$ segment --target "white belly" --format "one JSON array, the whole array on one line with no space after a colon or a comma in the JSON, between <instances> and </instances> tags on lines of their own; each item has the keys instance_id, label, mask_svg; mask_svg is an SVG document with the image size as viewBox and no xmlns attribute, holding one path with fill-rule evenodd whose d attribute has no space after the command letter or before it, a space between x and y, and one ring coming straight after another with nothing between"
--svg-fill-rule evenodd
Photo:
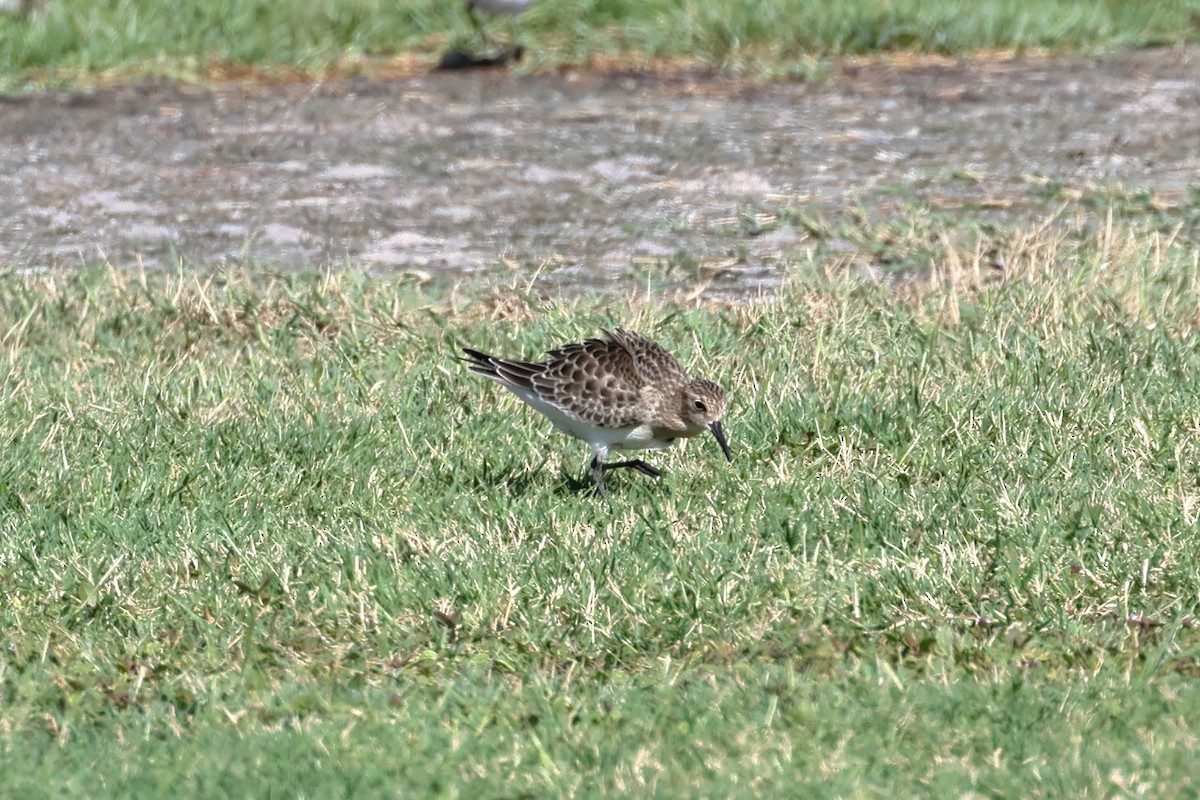
<instances>
[{"instance_id":1,"label":"white belly","mask_svg":"<svg viewBox=\"0 0 1200 800\"><path fill-rule=\"evenodd\" d=\"M650 425L642 425L617 428L606 428L592 425L569 415L555 405L547 402L535 393L509 386L507 387L523 401L547 417L557 429L588 442L599 451L606 452L611 449L628 450L662 449L670 446L674 440L655 439Z\"/></svg>"}]
</instances>

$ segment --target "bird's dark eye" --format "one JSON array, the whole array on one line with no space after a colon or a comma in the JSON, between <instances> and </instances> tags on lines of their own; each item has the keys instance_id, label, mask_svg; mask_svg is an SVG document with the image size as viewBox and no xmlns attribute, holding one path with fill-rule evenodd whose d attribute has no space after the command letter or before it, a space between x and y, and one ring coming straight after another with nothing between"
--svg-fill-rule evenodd
<instances>
[{"instance_id":1,"label":"bird's dark eye","mask_svg":"<svg viewBox=\"0 0 1200 800\"><path fill-rule=\"evenodd\" d=\"M693 403L693 408L697 411L702 412L702 413L707 411L707 408L705 404L702 400L697 399Z\"/></svg>"}]
</instances>

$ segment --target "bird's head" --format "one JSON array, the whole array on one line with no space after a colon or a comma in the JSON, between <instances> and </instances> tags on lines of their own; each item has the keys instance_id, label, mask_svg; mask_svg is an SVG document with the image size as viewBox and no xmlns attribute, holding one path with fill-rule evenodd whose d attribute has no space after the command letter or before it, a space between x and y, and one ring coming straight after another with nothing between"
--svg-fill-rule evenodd
<instances>
[{"instance_id":1,"label":"bird's head","mask_svg":"<svg viewBox=\"0 0 1200 800\"><path fill-rule=\"evenodd\" d=\"M688 431L687 435L692 436L707 430L713 434L727 459L732 461L732 455L728 445L720 422L727 406L727 398L723 389L714 382L707 380L693 380L685 385L681 394L682 407L679 413Z\"/></svg>"}]
</instances>

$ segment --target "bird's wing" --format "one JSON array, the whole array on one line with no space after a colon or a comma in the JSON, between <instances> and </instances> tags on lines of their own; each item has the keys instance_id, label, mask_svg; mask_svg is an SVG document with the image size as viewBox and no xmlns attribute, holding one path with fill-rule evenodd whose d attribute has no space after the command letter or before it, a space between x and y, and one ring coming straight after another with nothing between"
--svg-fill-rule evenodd
<instances>
[{"instance_id":1,"label":"bird's wing","mask_svg":"<svg viewBox=\"0 0 1200 800\"><path fill-rule=\"evenodd\" d=\"M494 357L465 347L463 351L467 356L468 369L472 372L492 379L511 388L533 390L532 377L543 369L543 364L518 361Z\"/></svg>"},{"instance_id":2,"label":"bird's wing","mask_svg":"<svg viewBox=\"0 0 1200 800\"><path fill-rule=\"evenodd\" d=\"M607 335L628 352L643 383L658 385L680 383L688 380L687 374L673 355L660 345L634 332L619 328Z\"/></svg>"},{"instance_id":3,"label":"bird's wing","mask_svg":"<svg viewBox=\"0 0 1200 800\"><path fill-rule=\"evenodd\" d=\"M618 428L639 424L641 420L642 389L646 384L628 350L613 339L592 339L551 350L541 372L531 378L533 385L543 398L583 421L600 426Z\"/></svg>"}]
</instances>

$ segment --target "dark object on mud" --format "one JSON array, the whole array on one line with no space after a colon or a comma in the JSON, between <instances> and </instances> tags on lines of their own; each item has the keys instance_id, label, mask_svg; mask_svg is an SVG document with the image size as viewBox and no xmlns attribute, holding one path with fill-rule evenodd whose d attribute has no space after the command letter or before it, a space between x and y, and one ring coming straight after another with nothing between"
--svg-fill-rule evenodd
<instances>
[{"instance_id":1,"label":"dark object on mud","mask_svg":"<svg viewBox=\"0 0 1200 800\"><path fill-rule=\"evenodd\" d=\"M439 71L447 71L495 68L518 62L523 58L524 48L518 45L486 56L478 55L456 47L446 52L442 57L435 69Z\"/></svg>"}]
</instances>

